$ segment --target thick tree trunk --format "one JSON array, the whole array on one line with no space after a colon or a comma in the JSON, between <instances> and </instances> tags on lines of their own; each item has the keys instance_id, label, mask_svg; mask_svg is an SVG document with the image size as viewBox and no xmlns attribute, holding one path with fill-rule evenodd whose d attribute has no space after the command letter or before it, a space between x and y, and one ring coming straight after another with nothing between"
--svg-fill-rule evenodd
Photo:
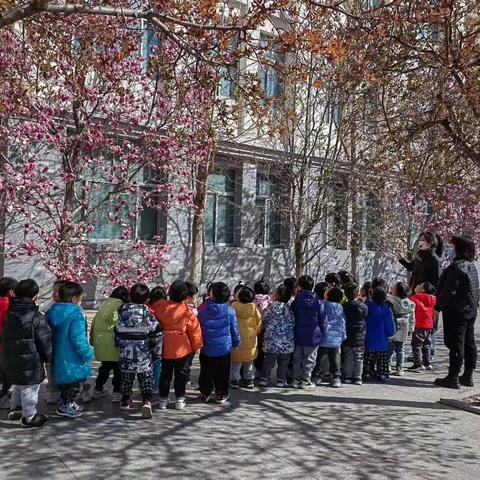
<instances>
[{"instance_id":1,"label":"thick tree trunk","mask_svg":"<svg viewBox=\"0 0 480 480\"><path fill-rule=\"evenodd\" d=\"M211 157L204 163L198 164L195 180L195 185L194 204L195 210L193 216L190 261L190 280L194 283L198 285L202 284L203 276L204 242L205 218L207 194L208 189L207 184L208 176L211 172L213 168L213 162L214 154L212 153Z\"/></svg>"},{"instance_id":2,"label":"thick tree trunk","mask_svg":"<svg viewBox=\"0 0 480 480\"><path fill-rule=\"evenodd\" d=\"M305 267L305 254L306 254L305 250L306 242L302 239L298 239L294 241L294 249L295 271L295 275L297 279L301 277L304 273Z\"/></svg>"},{"instance_id":3,"label":"thick tree trunk","mask_svg":"<svg viewBox=\"0 0 480 480\"><path fill-rule=\"evenodd\" d=\"M4 212L0 210L0 278L4 276L5 272L5 246L6 224L6 217ZM5 161L6 157L8 153L8 139L6 138L0 139L0 174L2 174ZM0 116L0 125L3 123L7 123L5 117ZM3 205L5 200L0 197L0 201Z\"/></svg>"},{"instance_id":4,"label":"thick tree trunk","mask_svg":"<svg viewBox=\"0 0 480 480\"><path fill-rule=\"evenodd\" d=\"M358 261L360 253L361 245L361 231L362 227L361 216L361 211L360 206L358 200L358 194L354 193L352 196L352 221L351 232L350 247L351 265L350 269L352 274L358 279Z\"/></svg>"}]
</instances>

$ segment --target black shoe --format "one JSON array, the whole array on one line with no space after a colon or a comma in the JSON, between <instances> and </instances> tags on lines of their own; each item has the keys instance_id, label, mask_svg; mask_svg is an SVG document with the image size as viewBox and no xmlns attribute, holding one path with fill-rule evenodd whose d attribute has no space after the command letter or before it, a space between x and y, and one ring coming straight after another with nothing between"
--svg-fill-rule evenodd
<instances>
[{"instance_id":1,"label":"black shoe","mask_svg":"<svg viewBox=\"0 0 480 480\"><path fill-rule=\"evenodd\" d=\"M238 389L239 387L239 381L237 380L232 380L230 383L230 387L234 389Z\"/></svg>"},{"instance_id":2,"label":"black shoe","mask_svg":"<svg viewBox=\"0 0 480 480\"><path fill-rule=\"evenodd\" d=\"M227 395L217 395L215 401L215 403L219 404L223 404L224 403L228 400L229 396L229 394L225 394Z\"/></svg>"},{"instance_id":3,"label":"black shoe","mask_svg":"<svg viewBox=\"0 0 480 480\"><path fill-rule=\"evenodd\" d=\"M448 377L441 378L437 378L434 382L435 385L438 386L446 388L456 389L460 389L460 383L458 378L454 378L450 377L446 376Z\"/></svg>"},{"instance_id":4,"label":"black shoe","mask_svg":"<svg viewBox=\"0 0 480 480\"><path fill-rule=\"evenodd\" d=\"M46 415L37 413L29 420L26 419L26 417L22 417L21 422L24 427L28 428L32 428L39 427L46 423L49 419L50 418Z\"/></svg>"},{"instance_id":5,"label":"black shoe","mask_svg":"<svg viewBox=\"0 0 480 480\"><path fill-rule=\"evenodd\" d=\"M244 388L249 389L253 389L254 387L254 382L251 380L247 380L249 381L245 381Z\"/></svg>"},{"instance_id":6,"label":"black shoe","mask_svg":"<svg viewBox=\"0 0 480 480\"><path fill-rule=\"evenodd\" d=\"M21 407L17 407L17 408L9 410L8 414L7 415L8 420L20 420L22 417L22 409Z\"/></svg>"},{"instance_id":7,"label":"black shoe","mask_svg":"<svg viewBox=\"0 0 480 480\"><path fill-rule=\"evenodd\" d=\"M458 379L460 384L467 387L474 387L473 376L464 374L458 377Z\"/></svg>"}]
</instances>

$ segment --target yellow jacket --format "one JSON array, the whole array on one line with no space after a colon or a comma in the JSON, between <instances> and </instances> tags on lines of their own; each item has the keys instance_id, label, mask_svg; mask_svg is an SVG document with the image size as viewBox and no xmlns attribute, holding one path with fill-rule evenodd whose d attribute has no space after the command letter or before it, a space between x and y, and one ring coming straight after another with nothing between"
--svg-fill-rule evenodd
<instances>
[{"instance_id":1,"label":"yellow jacket","mask_svg":"<svg viewBox=\"0 0 480 480\"><path fill-rule=\"evenodd\" d=\"M256 305L252 303L246 304L238 302L234 302L232 306L236 313L239 331L241 340L239 348L233 351L231 357L231 362L241 363L254 360L257 356L257 337L261 330L261 315Z\"/></svg>"}]
</instances>

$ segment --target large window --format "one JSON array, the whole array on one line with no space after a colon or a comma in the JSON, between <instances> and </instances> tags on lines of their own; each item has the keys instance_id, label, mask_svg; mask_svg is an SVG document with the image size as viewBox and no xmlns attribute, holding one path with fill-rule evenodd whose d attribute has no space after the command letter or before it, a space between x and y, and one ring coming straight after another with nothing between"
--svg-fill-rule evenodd
<instances>
[{"instance_id":1,"label":"large window","mask_svg":"<svg viewBox=\"0 0 480 480\"><path fill-rule=\"evenodd\" d=\"M205 242L208 244L221 245L229 245L234 244L235 210L235 191L236 177L235 170L226 170L222 171L218 171L208 177L208 190L206 207L205 230Z\"/></svg>"},{"instance_id":2,"label":"large window","mask_svg":"<svg viewBox=\"0 0 480 480\"><path fill-rule=\"evenodd\" d=\"M268 98L279 97L283 92L284 88L283 79L281 71L281 67L285 62L285 57L280 51L278 45L276 45L273 37L262 34L260 40L260 45L266 50L264 63L259 64L258 73L263 90Z\"/></svg>"},{"instance_id":3,"label":"large window","mask_svg":"<svg viewBox=\"0 0 480 480\"><path fill-rule=\"evenodd\" d=\"M328 234L330 243L333 247L343 250L347 249L348 221L348 206L347 197L344 189L342 185L335 185L334 188L332 205L330 209Z\"/></svg>"},{"instance_id":4,"label":"large window","mask_svg":"<svg viewBox=\"0 0 480 480\"><path fill-rule=\"evenodd\" d=\"M263 246L280 246L287 243L287 233L283 201L282 200L282 189L278 177L270 176L259 173L257 174L256 191L255 218L256 222L256 235L255 244Z\"/></svg>"},{"instance_id":5,"label":"large window","mask_svg":"<svg viewBox=\"0 0 480 480\"><path fill-rule=\"evenodd\" d=\"M364 227L365 249L375 251L381 247L383 234L382 233L382 210L379 198L374 195L368 194L365 199L364 214Z\"/></svg>"},{"instance_id":6,"label":"large window","mask_svg":"<svg viewBox=\"0 0 480 480\"><path fill-rule=\"evenodd\" d=\"M142 39L141 49L142 63L142 69L143 73L147 72L150 66L150 58L155 51L159 44L159 38L156 32L148 26L147 26L144 31Z\"/></svg>"},{"instance_id":7,"label":"large window","mask_svg":"<svg viewBox=\"0 0 480 480\"><path fill-rule=\"evenodd\" d=\"M218 87L218 94L220 98L230 98L234 97L235 89L236 84L238 80L238 67L237 63L238 61L235 57L236 52L238 47L238 36L233 36L235 37L230 38L229 45L229 50L234 57L233 63L228 65L220 67L220 73L221 75Z\"/></svg>"}]
</instances>

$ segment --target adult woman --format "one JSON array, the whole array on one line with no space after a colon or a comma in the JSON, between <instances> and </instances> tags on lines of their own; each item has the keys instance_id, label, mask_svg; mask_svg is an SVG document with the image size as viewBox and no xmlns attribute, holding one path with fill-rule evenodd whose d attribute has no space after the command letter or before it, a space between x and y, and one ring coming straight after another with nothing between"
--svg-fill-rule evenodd
<instances>
[{"instance_id":1,"label":"adult woman","mask_svg":"<svg viewBox=\"0 0 480 480\"><path fill-rule=\"evenodd\" d=\"M475 246L473 240L467 236L454 236L451 241L454 252L453 262L446 268L440 279L435 310L443 313L444 331L444 341L449 351L450 358L448 376L434 380L436 385L451 388L460 388L460 384L467 386L473 386L472 374L476 367L477 357L477 351L474 334L474 328L480 296L478 272L473 262L475 255ZM459 378L459 374L465 359L465 365L464 374Z\"/></svg>"},{"instance_id":2,"label":"adult woman","mask_svg":"<svg viewBox=\"0 0 480 480\"><path fill-rule=\"evenodd\" d=\"M441 265L439 257L442 252L443 246L440 238L431 231L425 231L419 236L418 249L414 259L411 261L406 260L400 252L397 252L399 261L411 274L409 284L412 293L416 286L425 282L430 282L436 288L438 287Z\"/></svg>"}]
</instances>

